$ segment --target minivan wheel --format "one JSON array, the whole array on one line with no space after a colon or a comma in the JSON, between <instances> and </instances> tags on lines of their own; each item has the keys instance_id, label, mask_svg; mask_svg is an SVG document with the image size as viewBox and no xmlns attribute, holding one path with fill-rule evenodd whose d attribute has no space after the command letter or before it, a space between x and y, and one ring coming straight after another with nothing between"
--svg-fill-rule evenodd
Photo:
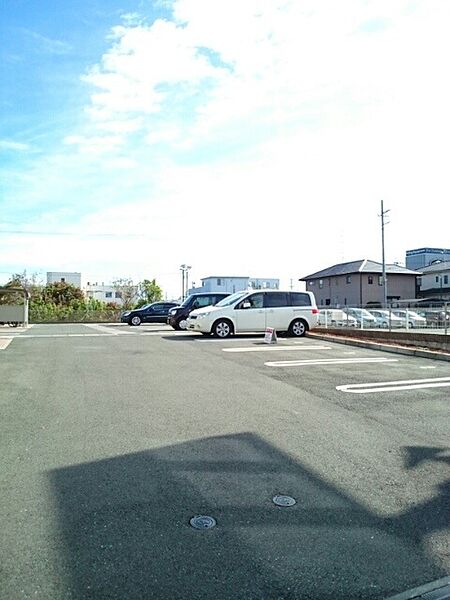
<instances>
[{"instance_id":1,"label":"minivan wheel","mask_svg":"<svg viewBox=\"0 0 450 600\"><path fill-rule=\"evenodd\" d=\"M306 322L302 319L295 319L291 324L289 330L289 335L295 337L303 337L308 329L308 326Z\"/></svg>"},{"instance_id":2,"label":"minivan wheel","mask_svg":"<svg viewBox=\"0 0 450 600\"><path fill-rule=\"evenodd\" d=\"M142 321L140 317L137 315L135 315L131 318L130 323L130 324L134 326L138 326L140 325Z\"/></svg>"},{"instance_id":3,"label":"minivan wheel","mask_svg":"<svg viewBox=\"0 0 450 600\"><path fill-rule=\"evenodd\" d=\"M226 338L232 335L232 326L230 322L226 320L218 320L214 325L213 330L213 334L217 337L222 338Z\"/></svg>"}]
</instances>

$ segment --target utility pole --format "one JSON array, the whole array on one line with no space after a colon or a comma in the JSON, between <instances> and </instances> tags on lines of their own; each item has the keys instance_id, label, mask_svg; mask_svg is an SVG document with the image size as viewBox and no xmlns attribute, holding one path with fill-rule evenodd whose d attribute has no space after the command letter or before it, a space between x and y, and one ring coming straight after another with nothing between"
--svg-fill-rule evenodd
<instances>
[{"instance_id":1,"label":"utility pole","mask_svg":"<svg viewBox=\"0 0 450 600\"><path fill-rule=\"evenodd\" d=\"M383 275L382 273L383 287L383 307L387 309L387 278L386 274L385 251L385 247L384 232L385 224L388 224L389 222L385 223L385 217L390 211L389 209L385 211L384 209L383 200L381 200L381 224L382 246L382 267Z\"/></svg>"}]
</instances>

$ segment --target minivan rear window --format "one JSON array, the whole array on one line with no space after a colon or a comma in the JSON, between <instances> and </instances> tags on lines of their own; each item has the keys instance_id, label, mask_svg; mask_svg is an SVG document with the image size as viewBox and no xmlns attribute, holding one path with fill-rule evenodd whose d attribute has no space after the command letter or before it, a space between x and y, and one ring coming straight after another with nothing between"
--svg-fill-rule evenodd
<instances>
[{"instance_id":1,"label":"minivan rear window","mask_svg":"<svg viewBox=\"0 0 450 600\"><path fill-rule=\"evenodd\" d=\"M309 295L305 293L297 292L290 292L291 300L291 305L294 306L311 306L311 299Z\"/></svg>"}]
</instances>

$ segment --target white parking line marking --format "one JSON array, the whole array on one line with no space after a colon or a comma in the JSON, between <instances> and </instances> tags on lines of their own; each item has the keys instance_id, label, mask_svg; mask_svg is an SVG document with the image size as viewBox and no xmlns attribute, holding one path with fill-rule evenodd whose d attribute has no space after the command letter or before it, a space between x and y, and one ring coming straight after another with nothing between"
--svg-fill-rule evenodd
<instances>
[{"instance_id":1,"label":"white parking line marking","mask_svg":"<svg viewBox=\"0 0 450 600\"><path fill-rule=\"evenodd\" d=\"M228 343L233 342L244 343L248 340L244 340L241 338L235 338L233 337L224 339L216 338L208 338L203 336L201 337L196 337L195 340L196 342L205 343ZM252 338L248 339L249 342L254 340L260 343L263 338L259 337L260 338ZM194 331L190 333L195 333Z\"/></svg>"},{"instance_id":2,"label":"white parking line marking","mask_svg":"<svg viewBox=\"0 0 450 600\"><path fill-rule=\"evenodd\" d=\"M450 387L450 377L443 377L441 378L410 380L394 381L359 384L353 384L338 386L337 385L336 390L344 392L361 394L362 393L369 393L389 391L396 391L427 388L442 387Z\"/></svg>"},{"instance_id":3,"label":"white parking line marking","mask_svg":"<svg viewBox=\"0 0 450 600\"><path fill-rule=\"evenodd\" d=\"M346 359L310 359L298 361L283 361L265 362L264 365L271 367L289 367L317 365L336 364L372 363L398 362L398 359L382 358L350 358Z\"/></svg>"},{"instance_id":4,"label":"white parking line marking","mask_svg":"<svg viewBox=\"0 0 450 600\"><path fill-rule=\"evenodd\" d=\"M28 339L45 338L55 338L78 337L112 337L116 334L90 333L80 333L76 334L27 334L15 336L11 336L11 339L19 339L24 340Z\"/></svg>"},{"instance_id":5,"label":"white parking line marking","mask_svg":"<svg viewBox=\"0 0 450 600\"><path fill-rule=\"evenodd\" d=\"M7 348L10 343L11 343L13 338L0 338L0 350L3 350Z\"/></svg>"},{"instance_id":6,"label":"white parking line marking","mask_svg":"<svg viewBox=\"0 0 450 600\"><path fill-rule=\"evenodd\" d=\"M108 331L104 333L69 333L61 334L22 334L2 336L5 339L19 339L42 338L55 338L78 337L117 337L120 333ZM167 335L172 336L181 335L174 332L144 332L146 331L138 332L133 331L131 332L122 332L122 334L128 335L128 334L144 336L165 336Z\"/></svg>"},{"instance_id":7,"label":"white parking line marking","mask_svg":"<svg viewBox=\"0 0 450 600\"><path fill-rule=\"evenodd\" d=\"M436 369L436 366L420 366L422 367L418 367L421 369Z\"/></svg>"},{"instance_id":8,"label":"white parking line marking","mask_svg":"<svg viewBox=\"0 0 450 600\"><path fill-rule=\"evenodd\" d=\"M112 335L116 335L128 333L130 332L115 331L103 325L96 324L92 323L83 323L83 326L92 329L105 333Z\"/></svg>"},{"instance_id":9,"label":"white parking line marking","mask_svg":"<svg viewBox=\"0 0 450 600\"><path fill-rule=\"evenodd\" d=\"M230 348L222 348L222 351L227 352L250 352L285 351L298 351L303 350L326 349L326 350L331 349L331 347L325 346L304 346L300 347L296 346L262 346L260 347L252 347Z\"/></svg>"}]
</instances>

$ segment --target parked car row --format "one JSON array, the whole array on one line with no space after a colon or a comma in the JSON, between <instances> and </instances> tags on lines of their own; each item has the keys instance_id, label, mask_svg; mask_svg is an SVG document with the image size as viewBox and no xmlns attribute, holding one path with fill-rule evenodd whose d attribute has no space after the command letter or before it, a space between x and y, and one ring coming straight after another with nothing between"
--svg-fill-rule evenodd
<instances>
[{"instance_id":1,"label":"parked car row","mask_svg":"<svg viewBox=\"0 0 450 600\"><path fill-rule=\"evenodd\" d=\"M192 330L207 334L212 333L220 337L226 337L234 332L264 331L266 327L273 327L278 331L286 331L293 335L302 335L309 329L317 325L329 327L402 328L450 327L450 313L440 309L415 311L410 309L370 309L347 307L340 309L322 309L318 310L312 293L274 290L262 290L258 291L241 291L231 295L221 292L192 294L180 305L173 302L156 302L122 313L120 321L136 327L143 323L167 323L177 330Z\"/></svg>"},{"instance_id":2,"label":"parked car row","mask_svg":"<svg viewBox=\"0 0 450 600\"><path fill-rule=\"evenodd\" d=\"M349 307L339 309L320 309L318 321L319 325L327 326L378 328L388 328L392 329L403 328L407 329L418 328L437 327L441 328L450 327L450 313L443 310L435 309L430 309L426 311L417 311L409 309L369 309Z\"/></svg>"},{"instance_id":3,"label":"parked car row","mask_svg":"<svg viewBox=\"0 0 450 600\"><path fill-rule=\"evenodd\" d=\"M187 318L191 311L199 308L215 304L230 294L224 293L198 293L188 296L184 302L180 305L174 302L156 302L148 304L136 309L125 311L121 314L121 322L127 323L131 326L138 326L142 323L168 323L176 330L187 329Z\"/></svg>"},{"instance_id":4,"label":"parked car row","mask_svg":"<svg viewBox=\"0 0 450 600\"><path fill-rule=\"evenodd\" d=\"M213 334L218 337L225 338L235 333L256 332L264 332L267 327L272 327L279 332L286 332L290 335L298 337L302 336L310 329L316 326L318 321L318 311L314 296L311 292L300 292L273 290L261 290L257 291L241 291L231 295L223 293L200 293L189 296L181 306L172 303L158 302L146 305L140 308L123 312L120 321L136 327L143 323L169 323L175 330L186 329L208 335Z\"/></svg>"}]
</instances>

